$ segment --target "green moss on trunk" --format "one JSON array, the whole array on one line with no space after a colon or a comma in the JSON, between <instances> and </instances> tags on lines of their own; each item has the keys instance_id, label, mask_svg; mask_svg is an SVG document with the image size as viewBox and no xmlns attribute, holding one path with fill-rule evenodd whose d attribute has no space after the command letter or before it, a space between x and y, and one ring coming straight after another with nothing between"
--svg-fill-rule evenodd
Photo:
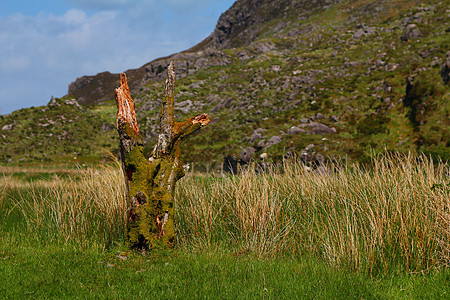
<instances>
[{"instance_id":1,"label":"green moss on trunk","mask_svg":"<svg viewBox=\"0 0 450 300\"><path fill-rule=\"evenodd\" d=\"M150 163L144 158L142 151L142 147L135 147L125 158L125 167L129 186L128 241L129 245L134 248L152 248L156 245L155 240L162 240L163 244L173 246L175 241L174 218L174 198L175 184L182 176L182 169L173 157L166 157Z\"/></svg>"},{"instance_id":2,"label":"green moss on trunk","mask_svg":"<svg viewBox=\"0 0 450 300\"><path fill-rule=\"evenodd\" d=\"M175 240L174 199L175 185L178 180L184 176L184 169L179 158L181 142L190 134L209 123L209 119L206 114L200 114L182 123L173 123L175 73L171 62L168 69L168 79L166 83L160 118L161 131L157 145L155 145L151 158L147 161L143 152L144 148L137 124L133 101L130 95L126 77L121 73L121 87L115 90L118 109L118 130L120 138L123 167L128 189L127 234L127 241L130 248L143 249L152 249L159 245L174 246Z\"/></svg>"}]
</instances>

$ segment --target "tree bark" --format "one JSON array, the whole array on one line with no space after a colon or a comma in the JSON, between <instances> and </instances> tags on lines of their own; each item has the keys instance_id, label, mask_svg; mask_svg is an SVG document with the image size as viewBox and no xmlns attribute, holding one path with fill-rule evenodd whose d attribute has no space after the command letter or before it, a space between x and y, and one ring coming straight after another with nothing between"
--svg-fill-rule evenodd
<instances>
[{"instance_id":1,"label":"tree bark","mask_svg":"<svg viewBox=\"0 0 450 300\"><path fill-rule=\"evenodd\" d=\"M117 127L120 139L120 147L121 157L128 194L127 227L127 241L130 248L143 249L151 249L159 245L173 246L175 241L174 215L174 192L176 182L184 176L183 164L180 160L181 146L182 141L195 131L208 124L210 120L206 114L200 114L180 123L174 122L174 98L175 74L171 61L168 68L159 120L160 126L160 132L157 142L149 159L145 158L143 152L143 142L136 118L134 103L132 99L125 74L121 73L121 86L115 90L118 111L117 118Z\"/></svg>"}]
</instances>

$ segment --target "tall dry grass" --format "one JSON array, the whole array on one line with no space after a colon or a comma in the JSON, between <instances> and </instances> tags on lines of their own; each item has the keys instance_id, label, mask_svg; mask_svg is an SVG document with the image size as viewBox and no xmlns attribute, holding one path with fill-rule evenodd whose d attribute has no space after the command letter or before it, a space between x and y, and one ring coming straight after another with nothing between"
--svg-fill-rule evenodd
<instances>
[{"instance_id":1,"label":"tall dry grass","mask_svg":"<svg viewBox=\"0 0 450 300\"><path fill-rule=\"evenodd\" d=\"M408 271L418 271L450 265L450 222L449 169L447 164L441 163L435 165L425 156L415 157L408 155L385 155L375 159L373 167L366 169L359 165L345 166L332 166L325 172L309 172L300 164L286 164L282 173L270 172L262 175L249 171L239 176L223 178L219 177L206 179L187 177L178 185L177 196L178 237L182 245L194 248L223 244L237 249L248 250L260 255L272 254L282 251L316 255L335 266L346 266L358 271L373 272L398 267Z\"/></svg>"},{"instance_id":2,"label":"tall dry grass","mask_svg":"<svg viewBox=\"0 0 450 300\"><path fill-rule=\"evenodd\" d=\"M97 170L81 171L71 180L55 177L52 181L22 182L14 179L10 176L2 178L6 189L14 189L17 195L11 200L15 203L12 209L18 209L24 217L28 231L38 238L51 241L55 240L83 244L100 243L106 246L116 240L121 240L124 234L125 214L126 207L124 179L118 164L114 166L107 166Z\"/></svg>"},{"instance_id":3,"label":"tall dry grass","mask_svg":"<svg viewBox=\"0 0 450 300\"><path fill-rule=\"evenodd\" d=\"M234 252L248 251L258 255L274 255L278 253L291 253L313 255L321 258L334 266L343 266L359 271L372 273L398 268L411 272L450 266L450 219L449 168L447 163L434 164L425 156L415 157L408 155L385 155L375 159L372 167L334 165L322 172L308 171L299 163L285 164L282 172L274 171L257 175L252 169L238 176L211 175L207 176L194 176L190 173L178 183L176 193L177 238L179 247L194 250L206 250L216 247L227 248ZM119 167L109 167L96 172L92 171L73 181L58 179L40 185L35 182L24 188L16 187L20 192L15 201L15 209L19 209L25 218L30 232L40 231L48 233L46 238L54 238L66 241L110 243L123 238L126 206L123 175Z\"/></svg>"}]
</instances>

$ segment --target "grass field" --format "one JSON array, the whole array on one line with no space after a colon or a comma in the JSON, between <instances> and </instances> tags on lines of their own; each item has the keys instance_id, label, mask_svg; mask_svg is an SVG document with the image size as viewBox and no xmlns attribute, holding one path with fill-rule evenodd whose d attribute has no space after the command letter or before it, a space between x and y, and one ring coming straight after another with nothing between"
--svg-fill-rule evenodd
<instances>
[{"instance_id":1,"label":"grass field","mask_svg":"<svg viewBox=\"0 0 450 300\"><path fill-rule=\"evenodd\" d=\"M0 169L0 238L0 298L12 299L33 298L108 298L163 297L171 299L201 298L220 299L242 298L247 299L303 298L334 299L444 299L450 297L450 225L449 168L447 163L434 164L425 157L386 155L375 159L372 167L334 165L321 172L306 170L302 165L290 163L264 174L247 171L238 176L189 174L178 183L176 199L177 223L177 247L173 250L155 250L145 254L128 251L123 244L125 205L123 175L117 165L75 172L26 172L22 170Z\"/></svg>"}]
</instances>

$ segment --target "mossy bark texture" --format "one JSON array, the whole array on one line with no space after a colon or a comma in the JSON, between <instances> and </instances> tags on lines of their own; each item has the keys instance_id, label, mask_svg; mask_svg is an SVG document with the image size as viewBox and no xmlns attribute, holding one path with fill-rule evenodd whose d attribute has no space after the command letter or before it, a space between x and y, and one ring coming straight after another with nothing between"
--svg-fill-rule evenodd
<instances>
[{"instance_id":1,"label":"mossy bark texture","mask_svg":"<svg viewBox=\"0 0 450 300\"><path fill-rule=\"evenodd\" d=\"M143 142L136 118L134 103L131 97L129 88L125 74L121 74L121 86L115 90L118 110L117 121L117 126L120 139L120 149L125 179L128 189L127 238L130 248L143 249L151 249L159 245L173 246L175 241L174 215L174 192L176 182L184 176L183 164L180 160L180 148L182 141L195 131L208 124L210 120L206 114L200 114L180 123L174 122L174 98L175 74L172 61L168 69L160 115L160 132L158 140L151 155L148 159L144 157L143 148Z\"/></svg>"}]
</instances>

